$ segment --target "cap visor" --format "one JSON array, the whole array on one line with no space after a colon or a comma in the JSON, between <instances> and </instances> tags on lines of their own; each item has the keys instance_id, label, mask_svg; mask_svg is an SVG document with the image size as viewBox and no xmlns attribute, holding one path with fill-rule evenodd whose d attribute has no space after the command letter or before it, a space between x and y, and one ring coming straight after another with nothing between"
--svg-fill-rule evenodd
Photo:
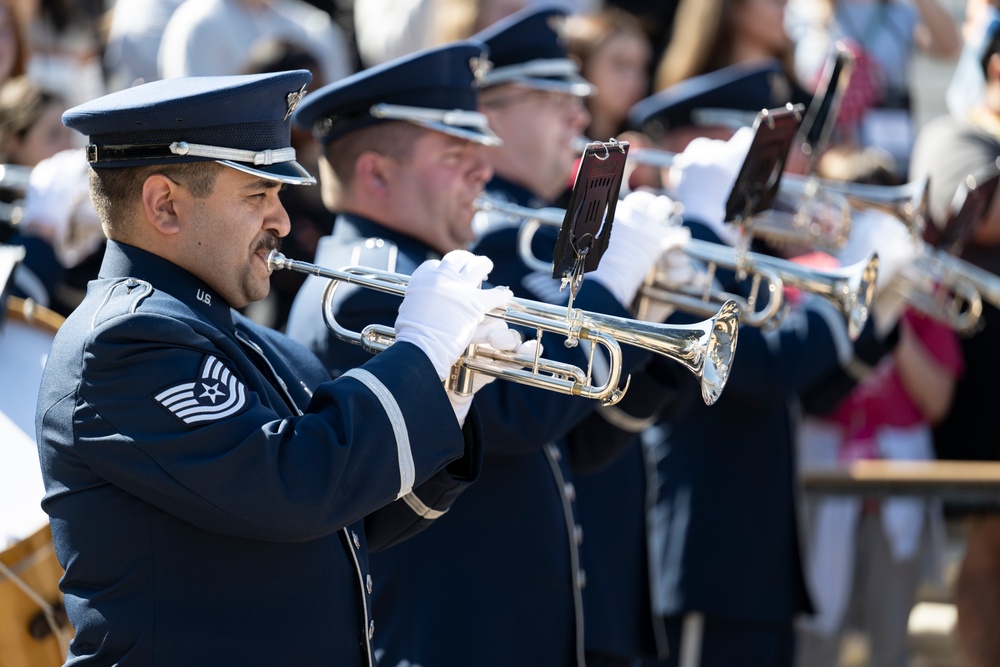
<instances>
[{"instance_id":1,"label":"cap visor","mask_svg":"<svg viewBox=\"0 0 1000 667\"><path fill-rule=\"evenodd\" d=\"M410 120L415 124L446 134L477 143L486 146L498 146L503 143L499 136L494 133L488 128L449 125L444 123L429 121L424 121Z\"/></svg>"},{"instance_id":2,"label":"cap visor","mask_svg":"<svg viewBox=\"0 0 1000 667\"><path fill-rule=\"evenodd\" d=\"M286 184L297 185L314 185L318 181L296 161L290 161L266 165L249 165L244 163L227 160L217 160L217 162L242 172Z\"/></svg>"}]
</instances>

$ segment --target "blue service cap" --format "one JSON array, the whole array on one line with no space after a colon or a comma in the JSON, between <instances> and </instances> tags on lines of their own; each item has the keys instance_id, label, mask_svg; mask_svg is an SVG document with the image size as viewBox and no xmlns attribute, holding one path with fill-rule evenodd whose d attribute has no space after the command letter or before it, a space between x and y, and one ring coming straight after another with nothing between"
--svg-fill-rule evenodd
<instances>
[{"instance_id":1,"label":"blue service cap","mask_svg":"<svg viewBox=\"0 0 1000 667\"><path fill-rule=\"evenodd\" d=\"M176 78L151 82L107 95L70 109L63 114L63 123L89 137L88 160L93 168L117 168L213 160L240 171L288 184L314 184L315 180L296 160L295 149L290 146L290 117L305 93L305 88L312 78L307 69L287 72L234 76Z\"/></svg>"},{"instance_id":2,"label":"blue service cap","mask_svg":"<svg viewBox=\"0 0 1000 667\"><path fill-rule=\"evenodd\" d=\"M762 110L781 107L791 102L808 104L808 96L797 89L788 78L780 60L770 60L762 62L734 65L682 81L637 103L630 109L628 117L629 126L657 139L669 130L689 126L724 126L736 128L753 124L756 114Z\"/></svg>"},{"instance_id":3,"label":"blue service cap","mask_svg":"<svg viewBox=\"0 0 1000 667\"><path fill-rule=\"evenodd\" d=\"M486 116L478 111L478 81L490 67L487 48L481 42L463 41L421 51L360 72L330 84L310 94L295 112L293 119L296 124L313 131L314 136L322 143L327 144L348 133L383 122L400 120L486 145L498 145L501 141L489 128Z\"/></svg>"},{"instance_id":4,"label":"blue service cap","mask_svg":"<svg viewBox=\"0 0 1000 667\"><path fill-rule=\"evenodd\" d=\"M584 97L592 94L596 88L580 75L578 64L568 57L566 48L561 37L561 26L567 14L564 8L554 5L533 6L515 13L483 30L472 38L483 42L489 47L494 67L484 78L482 88L511 83L543 90L550 90Z\"/></svg>"}]
</instances>

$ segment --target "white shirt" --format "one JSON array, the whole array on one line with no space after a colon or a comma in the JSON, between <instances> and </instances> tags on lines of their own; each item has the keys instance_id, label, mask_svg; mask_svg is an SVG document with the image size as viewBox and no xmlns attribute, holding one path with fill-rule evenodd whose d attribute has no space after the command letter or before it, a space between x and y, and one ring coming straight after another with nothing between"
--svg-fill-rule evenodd
<instances>
[{"instance_id":1,"label":"white shirt","mask_svg":"<svg viewBox=\"0 0 1000 667\"><path fill-rule=\"evenodd\" d=\"M253 48L263 40L280 39L295 41L310 49L321 65L323 84L345 77L351 73L351 63L343 33L327 13L299 0L272 0L259 8L249 8L239 0L186 0L175 12L167 25L160 48L158 64L162 78L209 75L228 75L245 73Z\"/></svg>"}]
</instances>

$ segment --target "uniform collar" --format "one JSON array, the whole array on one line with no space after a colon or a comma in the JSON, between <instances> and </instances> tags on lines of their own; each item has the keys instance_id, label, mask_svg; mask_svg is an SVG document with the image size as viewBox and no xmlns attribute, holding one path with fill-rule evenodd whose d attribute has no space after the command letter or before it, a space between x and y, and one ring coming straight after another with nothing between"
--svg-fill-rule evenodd
<instances>
[{"instance_id":1,"label":"uniform collar","mask_svg":"<svg viewBox=\"0 0 1000 667\"><path fill-rule=\"evenodd\" d=\"M420 263L428 259L440 259L441 255L421 241L397 231L389 229L370 219L351 213L340 213L334 225L334 236L343 233L349 236L355 236L359 238L379 238L394 244L400 253Z\"/></svg>"},{"instance_id":2,"label":"uniform collar","mask_svg":"<svg viewBox=\"0 0 1000 667\"><path fill-rule=\"evenodd\" d=\"M498 176L495 176L487 185L485 189L490 196L494 196L499 193L511 203L526 207L535 208L540 208L552 205L552 202L547 202L540 198L524 187Z\"/></svg>"},{"instance_id":3,"label":"uniform collar","mask_svg":"<svg viewBox=\"0 0 1000 667\"><path fill-rule=\"evenodd\" d=\"M218 325L230 330L234 328L232 309L224 298L191 273L163 258L140 248L109 240L99 275L99 279L133 278L149 282L155 289L169 294Z\"/></svg>"}]
</instances>

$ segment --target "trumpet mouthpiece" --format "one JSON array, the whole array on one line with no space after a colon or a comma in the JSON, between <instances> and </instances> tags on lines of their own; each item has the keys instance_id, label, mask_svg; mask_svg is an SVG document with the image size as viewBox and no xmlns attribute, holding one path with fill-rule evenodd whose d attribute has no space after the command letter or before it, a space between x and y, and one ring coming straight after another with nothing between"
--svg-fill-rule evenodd
<instances>
[{"instance_id":1,"label":"trumpet mouthpiece","mask_svg":"<svg viewBox=\"0 0 1000 667\"><path fill-rule=\"evenodd\" d=\"M287 261L285 256L279 250L271 250L268 254L266 261L269 270L273 272L273 270L285 268Z\"/></svg>"}]
</instances>

